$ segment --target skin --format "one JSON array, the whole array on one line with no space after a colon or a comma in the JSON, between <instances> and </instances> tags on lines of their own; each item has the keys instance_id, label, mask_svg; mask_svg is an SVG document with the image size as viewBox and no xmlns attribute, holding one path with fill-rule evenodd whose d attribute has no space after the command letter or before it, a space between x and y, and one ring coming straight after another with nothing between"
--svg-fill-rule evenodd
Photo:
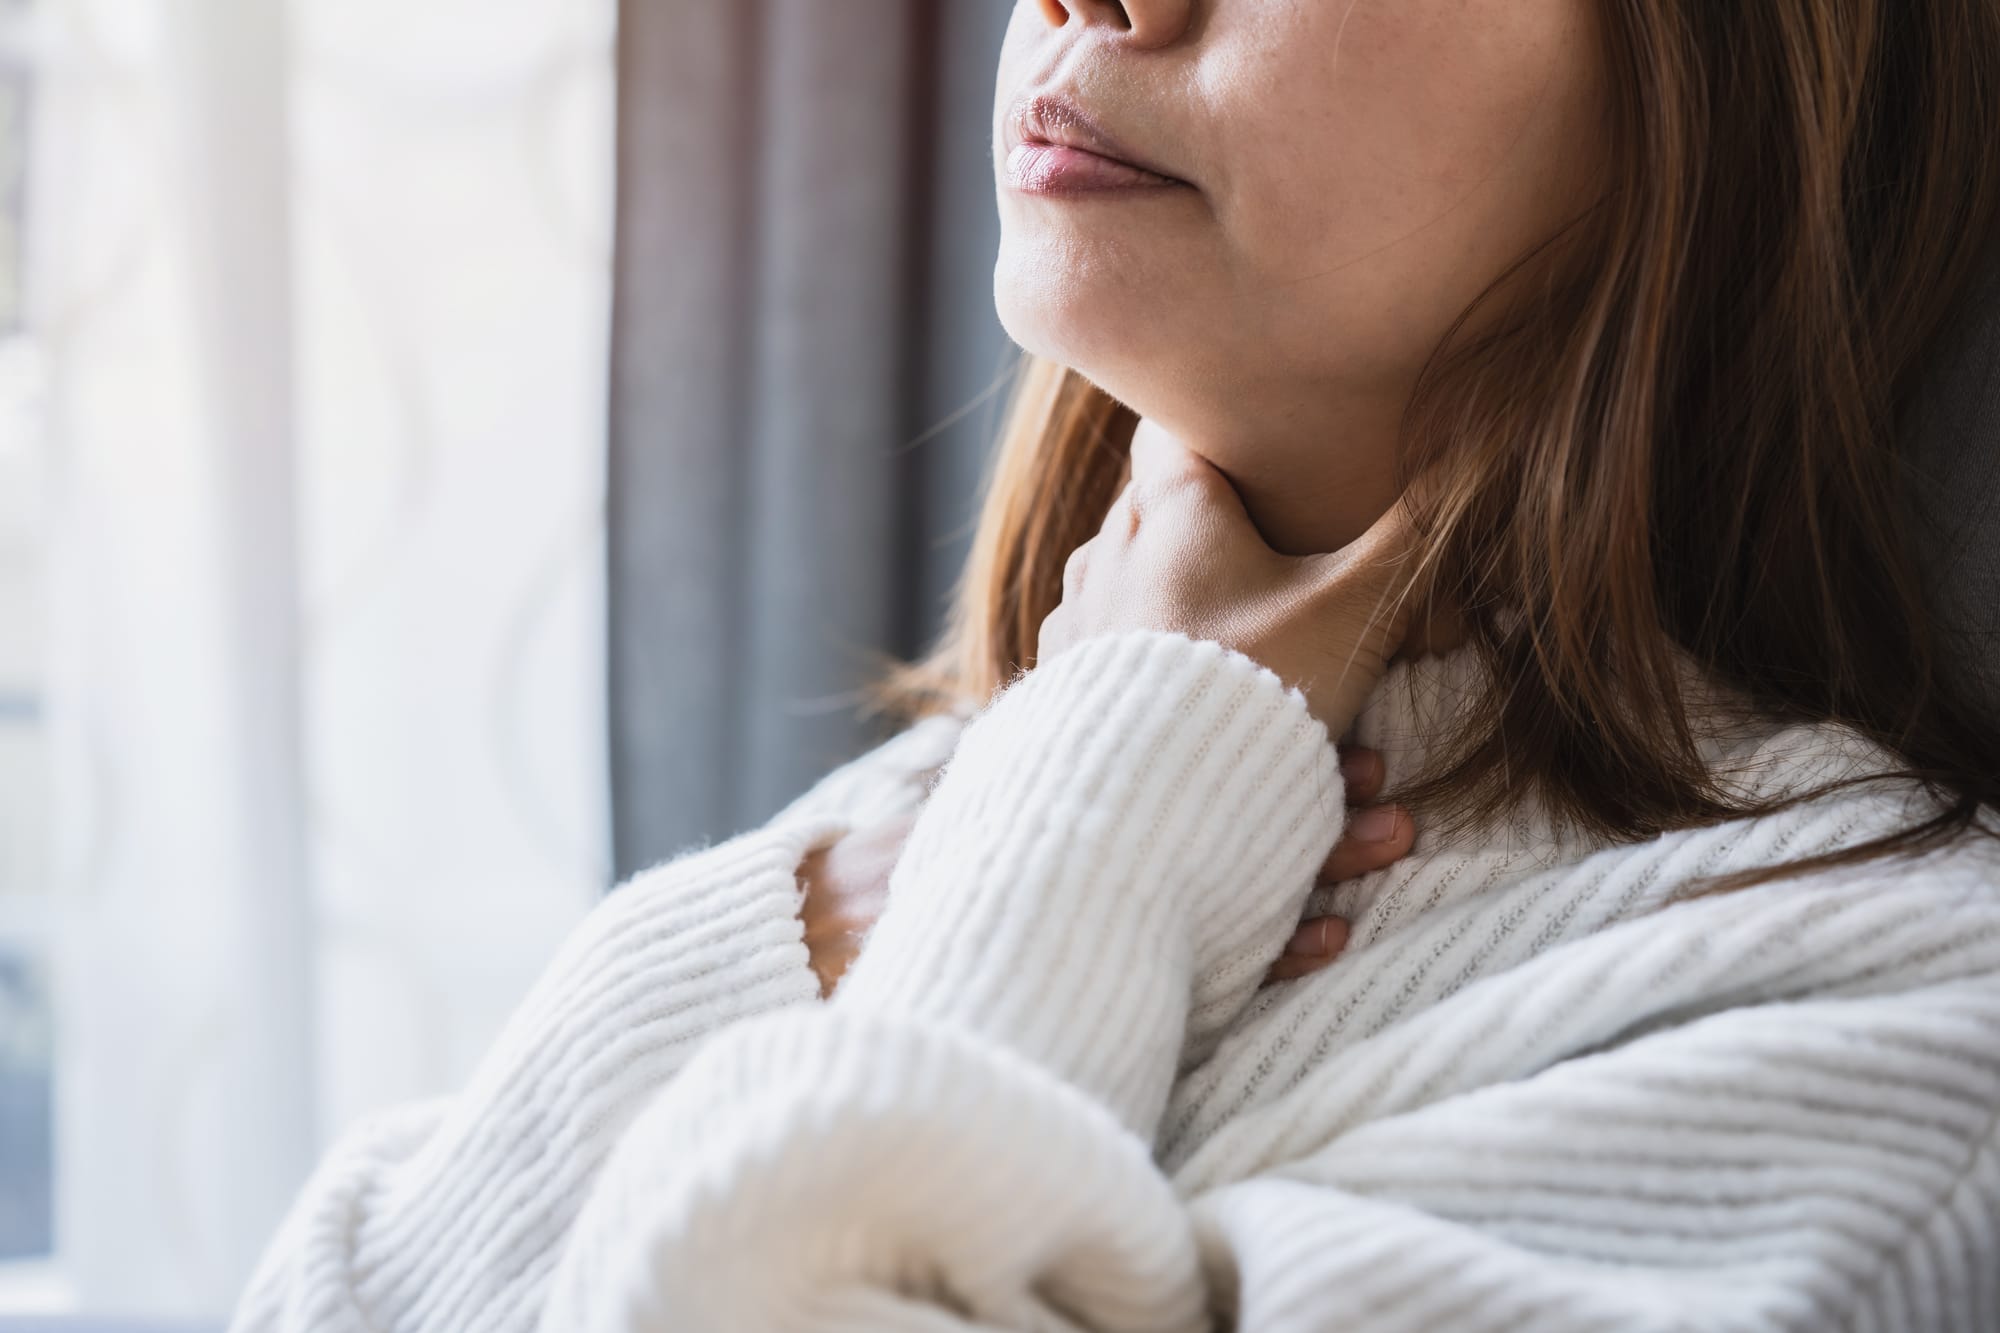
<instances>
[{"instance_id":1,"label":"skin","mask_svg":"<svg viewBox=\"0 0 2000 1333\"><path fill-rule=\"evenodd\" d=\"M1003 241L995 274L996 309L1023 348L1079 370L1142 417L1128 482L1098 533L1070 558L1063 603L1041 626L1040 661L1094 634L1135 627L1169 628L1229 643L1300 686L1332 735L1343 733L1391 659L1449 647L1461 637L1449 608L1384 596L1410 547L1396 480L1397 429L1420 369L1461 311L1512 263L1590 205L1600 188L1604 94L1593 0L1018 0L999 67L994 140ZM1033 93L1065 96L1170 187L1055 197L1014 188L1007 169L1011 108ZM817 851L801 869L808 945L829 995L880 909L912 814ZM1406 810L1379 805L1380 756L1343 750L1352 815L1320 878L1329 883L1377 870L1408 852L1416 832ZM1304 921L1268 979L1287 980L1326 965L1346 942L1345 923L1328 917Z\"/></svg>"},{"instance_id":2,"label":"skin","mask_svg":"<svg viewBox=\"0 0 2000 1333\"><path fill-rule=\"evenodd\" d=\"M1395 501L1395 430L1419 369L1459 312L1513 260L1589 205L1598 189L1604 99L1595 0L1019 0L1004 45L996 89L995 142L1002 234L995 302L1008 333L1025 349L1070 366L1186 443L1229 477L1271 548L1293 555L1337 550L1356 539ZM1006 113L1022 94L1053 92L1070 97L1133 155L1188 184L1183 188L1055 200L1009 187Z\"/></svg>"}]
</instances>

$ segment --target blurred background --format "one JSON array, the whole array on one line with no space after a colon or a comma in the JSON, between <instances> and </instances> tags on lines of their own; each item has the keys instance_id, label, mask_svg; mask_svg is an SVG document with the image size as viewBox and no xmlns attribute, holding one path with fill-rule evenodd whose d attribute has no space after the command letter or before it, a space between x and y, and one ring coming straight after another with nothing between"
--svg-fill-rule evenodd
<instances>
[{"instance_id":1,"label":"blurred background","mask_svg":"<svg viewBox=\"0 0 2000 1333\"><path fill-rule=\"evenodd\" d=\"M879 653L915 654L939 626L1016 356L992 318L991 77L1009 3L1003 0L0 0L0 1316L81 1311L218 1324L321 1149L361 1112L457 1087L567 930L619 879L650 862L753 825L883 732L854 709Z\"/></svg>"}]
</instances>

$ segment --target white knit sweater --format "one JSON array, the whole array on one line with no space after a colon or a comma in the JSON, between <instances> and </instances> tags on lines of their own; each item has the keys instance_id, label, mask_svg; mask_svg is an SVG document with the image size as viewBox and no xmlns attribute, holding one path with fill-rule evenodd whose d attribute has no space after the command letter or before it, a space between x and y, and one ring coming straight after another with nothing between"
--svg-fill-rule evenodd
<instances>
[{"instance_id":1,"label":"white knit sweater","mask_svg":"<svg viewBox=\"0 0 2000 1333\"><path fill-rule=\"evenodd\" d=\"M1561 845L1535 811L1450 842L1423 834L1412 857L1311 904L1355 921L1348 952L1325 971L1259 991L1342 827L1342 783L1327 732L1272 672L1215 643L1140 631L1089 640L1007 686L969 720L930 719L830 775L769 824L636 876L569 938L463 1092L369 1119L333 1146L271 1244L232 1327L253 1330L1238 1330L1759 1329L2000 1330L2000 864L1978 840L1933 855L1689 899L1693 877L1846 846L1910 818L1921 798L1880 783L1774 816L1612 848ZM802 940L795 869L809 848L921 801L884 913L833 1000L821 1001ZM1464 652L1395 667L1357 725L1357 739L1385 750L1392 784L1463 714L1473 658ZM1845 731L1767 727L1713 736L1709 756L1763 792L1887 762Z\"/></svg>"}]
</instances>

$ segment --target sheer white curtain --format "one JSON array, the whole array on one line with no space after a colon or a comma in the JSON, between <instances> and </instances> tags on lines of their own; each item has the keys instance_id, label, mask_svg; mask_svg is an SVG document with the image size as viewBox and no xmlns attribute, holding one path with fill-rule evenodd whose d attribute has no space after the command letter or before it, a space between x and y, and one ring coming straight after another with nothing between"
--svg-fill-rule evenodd
<instances>
[{"instance_id":1,"label":"sheer white curtain","mask_svg":"<svg viewBox=\"0 0 2000 1333\"><path fill-rule=\"evenodd\" d=\"M553 948L606 885L603 725L602 448L612 155L613 4L601 0L41 0L40 87L31 173L30 316L48 354L53 595L50 707L56 774L58 1262L82 1306L211 1315L227 1308L268 1230L327 1139L362 1110L456 1086Z\"/></svg>"}]
</instances>

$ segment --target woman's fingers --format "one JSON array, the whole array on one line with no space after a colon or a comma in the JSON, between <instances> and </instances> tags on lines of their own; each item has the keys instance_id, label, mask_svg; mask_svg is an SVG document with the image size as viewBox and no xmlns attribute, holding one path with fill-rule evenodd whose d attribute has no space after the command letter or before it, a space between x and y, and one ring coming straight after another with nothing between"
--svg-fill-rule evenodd
<instances>
[{"instance_id":1,"label":"woman's fingers","mask_svg":"<svg viewBox=\"0 0 2000 1333\"><path fill-rule=\"evenodd\" d=\"M1350 810L1343 835L1320 871L1319 878L1323 884L1347 880L1385 868L1411 851L1416 831L1413 819L1405 808L1394 805L1369 805Z\"/></svg>"},{"instance_id":2,"label":"woman's fingers","mask_svg":"<svg viewBox=\"0 0 2000 1333\"><path fill-rule=\"evenodd\" d=\"M1324 883L1350 879L1386 867L1408 853L1413 845L1415 825L1408 811L1397 805L1372 805L1384 786L1385 767L1380 753L1367 747L1350 746L1340 749L1340 765L1350 812L1342 838L1323 866L1318 879Z\"/></svg>"},{"instance_id":3,"label":"woman's fingers","mask_svg":"<svg viewBox=\"0 0 2000 1333\"><path fill-rule=\"evenodd\" d=\"M1363 747L1343 747L1339 755L1349 810L1341 839L1321 868L1318 882L1326 884L1353 879L1391 865L1412 850L1416 830L1412 815L1400 805L1371 803L1382 791L1385 769L1379 752ZM1269 967L1264 984L1305 976L1335 961L1348 942L1349 924L1334 916L1309 917L1298 926L1279 958Z\"/></svg>"},{"instance_id":4,"label":"woman's fingers","mask_svg":"<svg viewBox=\"0 0 2000 1333\"><path fill-rule=\"evenodd\" d=\"M1336 958L1347 942L1349 930L1348 923L1337 917L1326 916L1307 919L1295 931L1284 952L1270 967L1264 984L1299 977L1325 966Z\"/></svg>"},{"instance_id":5,"label":"woman's fingers","mask_svg":"<svg viewBox=\"0 0 2000 1333\"><path fill-rule=\"evenodd\" d=\"M1386 867L1410 852L1416 831L1408 811L1396 805L1375 805L1351 810L1343 837L1324 864L1319 877L1321 883L1345 881ZM1348 941L1348 922L1333 916L1306 918L1295 931L1279 959L1268 969L1265 984L1306 975L1333 962Z\"/></svg>"},{"instance_id":6,"label":"woman's fingers","mask_svg":"<svg viewBox=\"0 0 2000 1333\"><path fill-rule=\"evenodd\" d=\"M801 911L810 963L820 977L822 996L831 996L886 904L890 878L918 812L913 809L894 814L871 825L845 833L830 844L806 854L799 868L799 880L804 892Z\"/></svg>"},{"instance_id":7,"label":"woman's fingers","mask_svg":"<svg viewBox=\"0 0 2000 1333\"><path fill-rule=\"evenodd\" d=\"M1351 806L1370 802L1379 794L1384 780L1385 768L1379 751L1363 747L1341 747L1339 751L1339 766L1344 779L1346 803Z\"/></svg>"}]
</instances>

